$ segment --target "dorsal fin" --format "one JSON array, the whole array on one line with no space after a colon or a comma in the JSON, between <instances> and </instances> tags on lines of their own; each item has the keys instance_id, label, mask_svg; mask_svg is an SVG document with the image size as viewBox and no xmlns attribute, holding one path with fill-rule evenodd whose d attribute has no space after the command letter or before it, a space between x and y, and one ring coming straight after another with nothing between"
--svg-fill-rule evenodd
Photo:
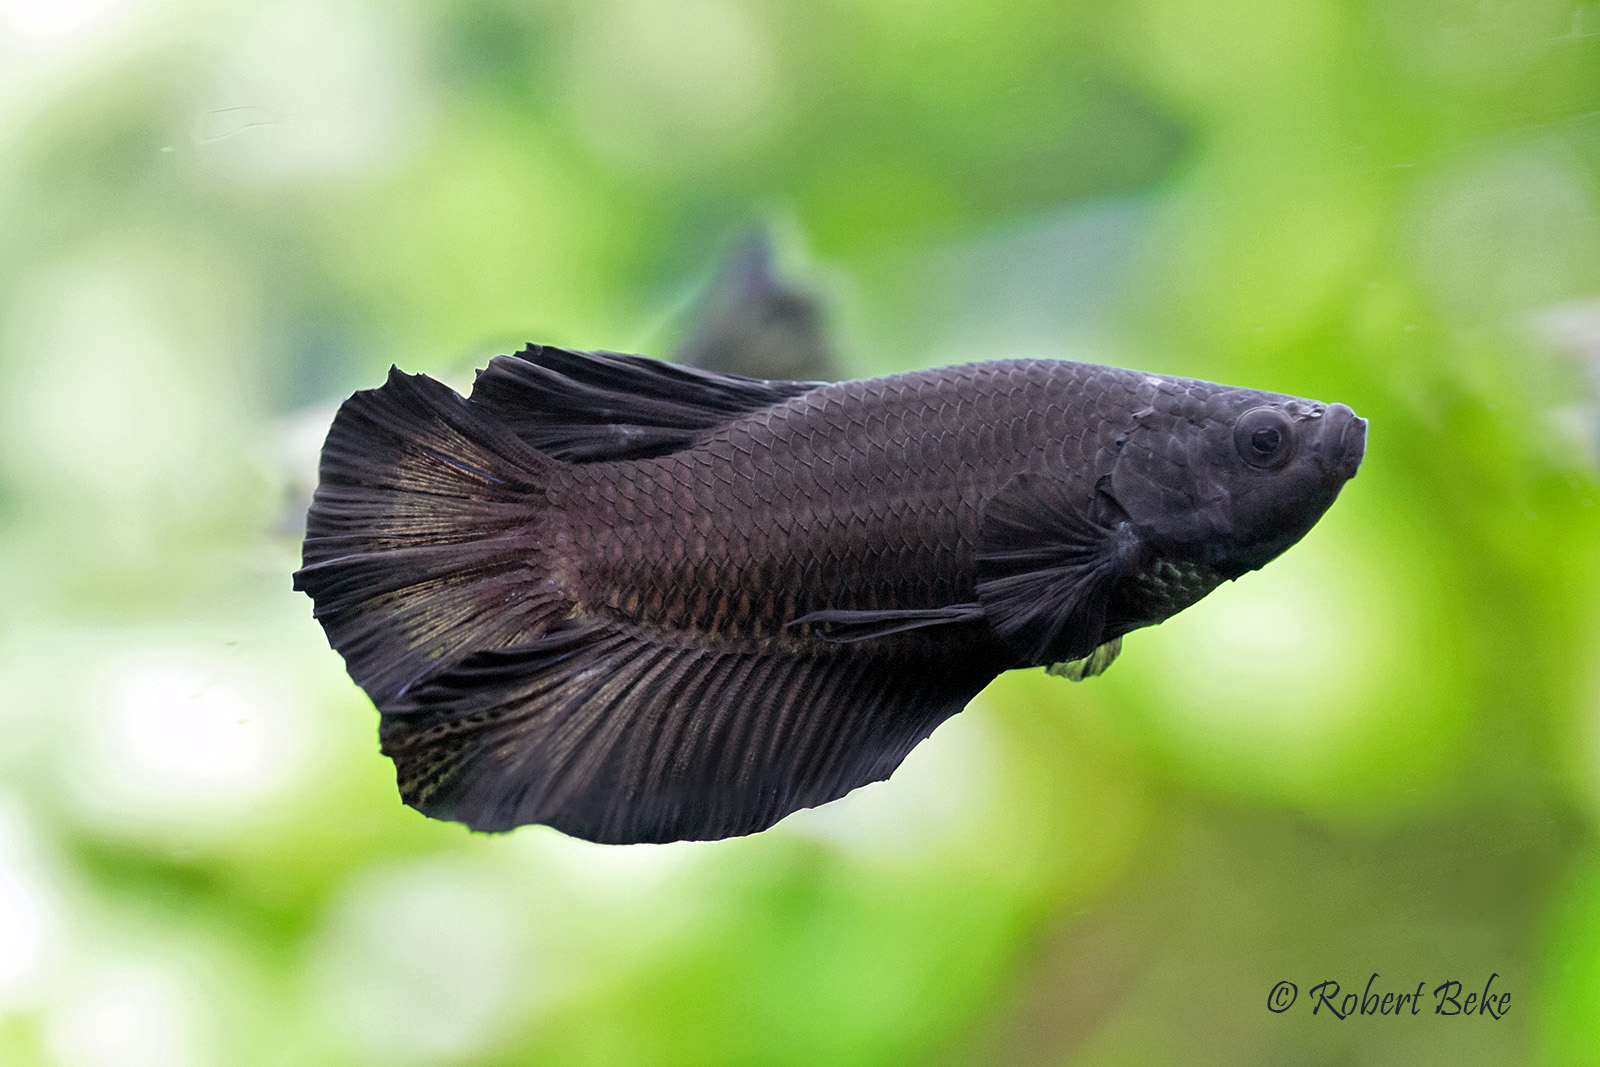
<instances>
[{"instance_id":1,"label":"dorsal fin","mask_svg":"<svg viewBox=\"0 0 1600 1067\"><path fill-rule=\"evenodd\" d=\"M640 356L611 353L585 353L532 344L516 355L495 357L478 375L469 401L504 423L525 443L557 459L575 462L649 458L691 447L710 430L759 409L775 405L816 387L820 383L758 380L670 364Z\"/></svg>"}]
</instances>

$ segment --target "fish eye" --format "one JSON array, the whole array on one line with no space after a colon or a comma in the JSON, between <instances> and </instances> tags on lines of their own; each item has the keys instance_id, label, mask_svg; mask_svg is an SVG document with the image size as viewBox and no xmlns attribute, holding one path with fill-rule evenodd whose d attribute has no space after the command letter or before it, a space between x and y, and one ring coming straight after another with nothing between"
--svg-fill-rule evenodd
<instances>
[{"instance_id":1,"label":"fish eye","mask_svg":"<svg viewBox=\"0 0 1600 1067\"><path fill-rule=\"evenodd\" d=\"M1293 454L1293 438L1292 427L1287 417L1275 408L1259 407L1245 412L1236 422L1234 434L1235 446L1242 459L1251 466L1264 469L1278 469L1285 465Z\"/></svg>"}]
</instances>

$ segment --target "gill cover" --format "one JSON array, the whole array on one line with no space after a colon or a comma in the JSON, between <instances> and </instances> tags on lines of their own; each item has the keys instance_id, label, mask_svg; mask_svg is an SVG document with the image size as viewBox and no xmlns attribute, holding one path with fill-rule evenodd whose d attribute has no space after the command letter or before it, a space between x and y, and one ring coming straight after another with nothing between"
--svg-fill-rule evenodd
<instances>
[{"instance_id":1,"label":"gill cover","mask_svg":"<svg viewBox=\"0 0 1600 1067\"><path fill-rule=\"evenodd\" d=\"M1229 459L1217 446L1219 418L1202 399L1183 393L1181 399L1158 393L1154 403L1134 414L1134 427L1118 436L1109 475L1102 483L1144 539L1167 558L1197 560L1205 554L1203 547L1225 539L1229 527L1228 506L1232 492L1220 477Z\"/></svg>"}]
</instances>

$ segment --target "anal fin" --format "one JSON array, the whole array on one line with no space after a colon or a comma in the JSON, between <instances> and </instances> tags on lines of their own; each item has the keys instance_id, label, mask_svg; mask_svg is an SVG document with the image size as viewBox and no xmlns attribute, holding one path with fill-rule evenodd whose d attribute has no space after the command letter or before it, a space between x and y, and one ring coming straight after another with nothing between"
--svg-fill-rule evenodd
<instances>
[{"instance_id":1,"label":"anal fin","mask_svg":"<svg viewBox=\"0 0 1600 1067\"><path fill-rule=\"evenodd\" d=\"M633 624L597 621L561 624L533 642L476 655L382 708L382 747L395 761L403 799L427 814L489 832L539 822L588 840L613 843L725 838L760 831L794 810L823 803L890 774L913 747L975 695L995 672L970 665L896 663L842 645L807 654L689 644Z\"/></svg>"}]
</instances>

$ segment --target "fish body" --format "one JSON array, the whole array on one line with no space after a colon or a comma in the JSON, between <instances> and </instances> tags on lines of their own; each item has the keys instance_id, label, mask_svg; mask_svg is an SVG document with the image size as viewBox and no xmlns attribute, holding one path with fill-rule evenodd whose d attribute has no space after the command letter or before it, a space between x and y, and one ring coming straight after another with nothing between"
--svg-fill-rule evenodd
<instances>
[{"instance_id":1,"label":"fish body","mask_svg":"<svg viewBox=\"0 0 1600 1067\"><path fill-rule=\"evenodd\" d=\"M1361 462L1366 426L1346 406L1088 364L1041 360L987 362L855 382L762 382L623 356L536 347L492 361L465 399L426 377L401 375L346 402L329 434L296 587L309 592L332 644L381 711L380 739L396 763L403 798L426 813L492 831L538 821L595 841L733 837L888 775L913 746L1005 669L1044 665L1077 678L1104 670L1127 632L1165 619L1224 581L1267 563L1311 528Z\"/></svg>"}]
</instances>

